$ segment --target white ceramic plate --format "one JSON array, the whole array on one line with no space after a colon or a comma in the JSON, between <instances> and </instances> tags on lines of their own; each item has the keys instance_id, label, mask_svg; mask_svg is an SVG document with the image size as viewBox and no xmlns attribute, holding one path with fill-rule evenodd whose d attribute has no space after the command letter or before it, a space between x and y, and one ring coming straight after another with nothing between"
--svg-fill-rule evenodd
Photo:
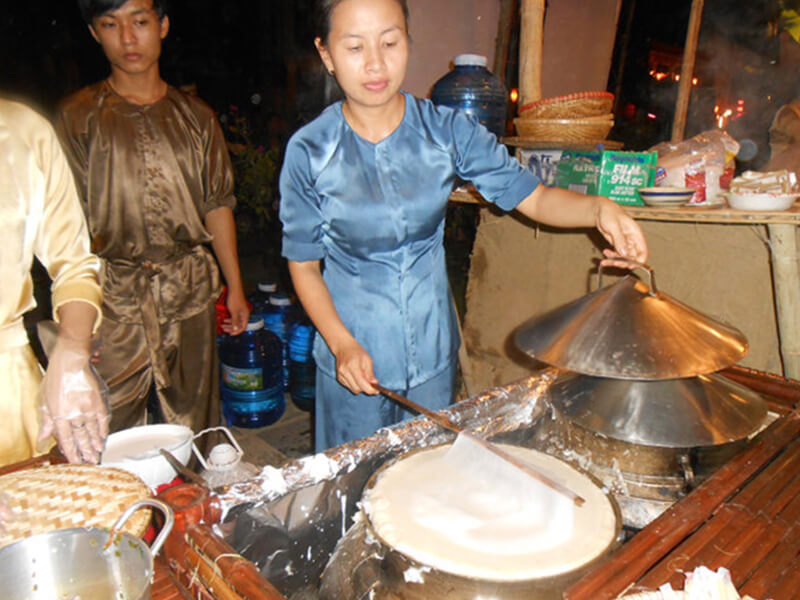
<instances>
[{"instance_id":1,"label":"white ceramic plate","mask_svg":"<svg viewBox=\"0 0 800 600\"><path fill-rule=\"evenodd\" d=\"M761 211L782 211L791 208L797 198L800 197L800 193L735 193L729 192L727 196L730 207L738 210Z\"/></svg>"},{"instance_id":2,"label":"white ceramic plate","mask_svg":"<svg viewBox=\"0 0 800 600\"><path fill-rule=\"evenodd\" d=\"M671 206L680 206L688 202L692 197L696 190L692 188L666 187L655 187L641 188L637 191L646 205L658 207Z\"/></svg>"}]
</instances>

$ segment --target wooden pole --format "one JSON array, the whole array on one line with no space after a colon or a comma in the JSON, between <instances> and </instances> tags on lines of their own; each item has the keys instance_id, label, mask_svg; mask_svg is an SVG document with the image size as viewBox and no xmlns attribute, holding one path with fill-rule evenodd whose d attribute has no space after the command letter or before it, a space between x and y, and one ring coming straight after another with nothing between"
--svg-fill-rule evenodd
<instances>
[{"instance_id":1,"label":"wooden pole","mask_svg":"<svg viewBox=\"0 0 800 600\"><path fill-rule=\"evenodd\" d=\"M684 50L681 71L679 89L672 129L672 142L681 142L684 138L688 109L691 94L698 39L702 16L704 0L693 0L691 10Z\"/></svg>"},{"instance_id":2,"label":"wooden pole","mask_svg":"<svg viewBox=\"0 0 800 600\"><path fill-rule=\"evenodd\" d=\"M520 93L520 107L530 102L541 99L542 95L541 85L543 26L545 6L545 0L522 0L521 9L519 85Z\"/></svg>"},{"instance_id":3,"label":"wooden pole","mask_svg":"<svg viewBox=\"0 0 800 600\"><path fill-rule=\"evenodd\" d=\"M614 95L614 105L613 109L614 115L618 113L620 104L625 72L625 64L627 59L629 48L634 15L636 10L636 0L632 0L629 5L627 14L625 18L625 25L622 36L620 53L618 63L619 66L616 75Z\"/></svg>"},{"instance_id":4,"label":"wooden pole","mask_svg":"<svg viewBox=\"0 0 800 600\"><path fill-rule=\"evenodd\" d=\"M796 238L796 228L792 225L770 225L766 226L769 232L772 263L774 293L778 325L780 346L784 375L789 378L796 379L800 378L800 307L797 301L797 291L800 287L800 268L798 264L798 248Z\"/></svg>"},{"instance_id":5,"label":"wooden pole","mask_svg":"<svg viewBox=\"0 0 800 600\"><path fill-rule=\"evenodd\" d=\"M514 19L516 4L516 0L501 0L500 16L498 22L498 27L495 45L495 55L493 73L497 76L505 83L506 81L512 26Z\"/></svg>"}]
</instances>

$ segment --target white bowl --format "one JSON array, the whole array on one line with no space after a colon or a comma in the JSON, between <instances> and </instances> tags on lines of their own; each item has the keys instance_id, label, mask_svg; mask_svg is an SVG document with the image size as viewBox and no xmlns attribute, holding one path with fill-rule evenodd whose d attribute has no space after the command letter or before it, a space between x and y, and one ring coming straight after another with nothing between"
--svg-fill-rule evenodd
<instances>
[{"instance_id":1,"label":"white bowl","mask_svg":"<svg viewBox=\"0 0 800 600\"><path fill-rule=\"evenodd\" d=\"M177 472L159 452L161 448L168 450L184 465L188 463L192 450L193 431L187 426L169 424L157 424L135 427L116 432L108 436L101 460L101 465L121 468L138 476L153 489L176 478Z\"/></svg>"},{"instance_id":2,"label":"white bowl","mask_svg":"<svg viewBox=\"0 0 800 600\"><path fill-rule=\"evenodd\" d=\"M761 211L782 211L791 208L797 198L800 197L800 193L737 193L729 192L727 196L730 207L738 210Z\"/></svg>"},{"instance_id":3,"label":"white bowl","mask_svg":"<svg viewBox=\"0 0 800 600\"><path fill-rule=\"evenodd\" d=\"M679 206L688 202L697 191L692 188L670 187L664 186L662 187L655 187L639 188L638 193L646 205L651 206Z\"/></svg>"}]
</instances>

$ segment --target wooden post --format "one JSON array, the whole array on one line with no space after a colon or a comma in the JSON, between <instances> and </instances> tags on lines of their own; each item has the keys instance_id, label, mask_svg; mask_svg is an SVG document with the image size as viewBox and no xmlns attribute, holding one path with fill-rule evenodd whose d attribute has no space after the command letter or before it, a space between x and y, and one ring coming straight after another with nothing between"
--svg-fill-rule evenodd
<instances>
[{"instance_id":1,"label":"wooden post","mask_svg":"<svg viewBox=\"0 0 800 600\"><path fill-rule=\"evenodd\" d=\"M672 142L682 141L684 137L689 103L692 89L692 83L700 26L702 19L704 0L693 0L691 10L684 50L680 78L680 82L673 123L672 134Z\"/></svg>"},{"instance_id":2,"label":"wooden post","mask_svg":"<svg viewBox=\"0 0 800 600\"><path fill-rule=\"evenodd\" d=\"M493 71L505 84L506 78L512 28L516 14L516 0L501 0L500 17L499 15L497 34L495 44L495 57Z\"/></svg>"},{"instance_id":3,"label":"wooden post","mask_svg":"<svg viewBox=\"0 0 800 600\"><path fill-rule=\"evenodd\" d=\"M793 225L771 224L767 226L770 240L770 251L772 263L774 292L779 334L780 349L785 377L796 379L800 378L800 307L797 300L797 290L800 290L800 266L798 262L798 248L796 238L797 228Z\"/></svg>"},{"instance_id":4,"label":"wooden post","mask_svg":"<svg viewBox=\"0 0 800 600\"><path fill-rule=\"evenodd\" d=\"M521 9L519 86L520 92L520 106L542 98L541 86L543 27L545 4L545 0L522 0Z\"/></svg>"}]
</instances>

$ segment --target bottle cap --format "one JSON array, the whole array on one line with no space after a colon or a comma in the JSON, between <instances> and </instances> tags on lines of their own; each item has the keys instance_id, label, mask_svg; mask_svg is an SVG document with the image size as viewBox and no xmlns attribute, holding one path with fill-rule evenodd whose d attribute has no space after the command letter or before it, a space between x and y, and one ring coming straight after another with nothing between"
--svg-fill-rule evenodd
<instances>
[{"instance_id":1,"label":"bottle cap","mask_svg":"<svg viewBox=\"0 0 800 600\"><path fill-rule=\"evenodd\" d=\"M460 54L455 57L453 62L455 66L477 66L486 67L488 63L486 56L475 54Z\"/></svg>"},{"instance_id":2,"label":"bottle cap","mask_svg":"<svg viewBox=\"0 0 800 600\"><path fill-rule=\"evenodd\" d=\"M271 305L282 306L287 306L291 305L291 300L286 294L276 293L271 296L269 301Z\"/></svg>"},{"instance_id":3,"label":"bottle cap","mask_svg":"<svg viewBox=\"0 0 800 600\"><path fill-rule=\"evenodd\" d=\"M262 317L256 316L251 315L249 318L248 323L246 327L246 331L254 331L259 330L264 328L264 320Z\"/></svg>"},{"instance_id":4,"label":"bottle cap","mask_svg":"<svg viewBox=\"0 0 800 600\"><path fill-rule=\"evenodd\" d=\"M259 291L267 293L271 293L276 292L277 288L277 284L271 281L267 281L263 282L259 282L257 287Z\"/></svg>"},{"instance_id":5,"label":"bottle cap","mask_svg":"<svg viewBox=\"0 0 800 600\"><path fill-rule=\"evenodd\" d=\"M239 463L241 456L234 447L226 443L222 443L213 447L207 459L207 465L209 470L220 471L227 471L232 469Z\"/></svg>"}]
</instances>

